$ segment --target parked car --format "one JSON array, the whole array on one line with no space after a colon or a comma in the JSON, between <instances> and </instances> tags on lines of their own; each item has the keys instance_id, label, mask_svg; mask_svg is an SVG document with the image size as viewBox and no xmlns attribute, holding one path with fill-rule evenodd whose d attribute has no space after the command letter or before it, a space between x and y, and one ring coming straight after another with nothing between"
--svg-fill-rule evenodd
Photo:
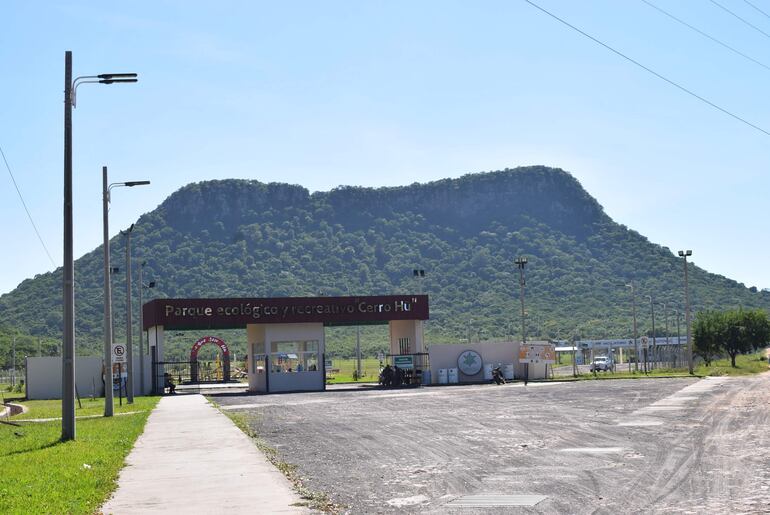
<instances>
[{"instance_id":1,"label":"parked car","mask_svg":"<svg viewBox=\"0 0 770 515\"><path fill-rule=\"evenodd\" d=\"M612 371L614 368L614 364L610 358L606 356L602 356L598 357L595 357L590 367L590 372L601 371Z\"/></svg>"}]
</instances>

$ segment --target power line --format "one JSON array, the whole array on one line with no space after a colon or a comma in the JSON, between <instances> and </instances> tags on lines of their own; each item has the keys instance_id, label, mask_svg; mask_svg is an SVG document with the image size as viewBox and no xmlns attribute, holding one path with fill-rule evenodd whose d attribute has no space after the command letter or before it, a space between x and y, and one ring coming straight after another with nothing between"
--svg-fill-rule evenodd
<instances>
[{"instance_id":1,"label":"power line","mask_svg":"<svg viewBox=\"0 0 770 515\"><path fill-rule=\"evenodd\" d=\"M770 15L752 3L747 0L744 0L744 2L765 16L769 18L770 18Z\"/></svg>"},{"instance_id":2,"label":"power line","mask_svg":"<svg viewBox=\"0 0 770 515\"><path fill-rule=\"evenodd\" d=\"M713 4L722 9L753 29L762 34L766 37L770 39L770 34L769 34L758 27L754 25L738 15L719 3L714 0L708 0Z\"/></svg>"},{"instance_id":3,"label":"power line","mask_svg":"<svg viewBox=\"0 0 770 515\"><path fill-rule=\"evenodd\" d=\"M712 36L684 21L647 0L640 0L644 3L679 23L685 26L707 38L740 56L770 71L770 66L767 65L749 56Z\"/></svg>"},{"instance_id":4,"label":"power line","mask_svg":"<svg viewBox=\"0 0 770 515\"><path fill-rule=\"evenodd\" d=\"M612 52L680 90L727 115L759 131L770 137L770 132L725 109L668 78L658 73L646 66L590 35L559 17L536 4L530 0L524 0L524 1L551 17Z\"/></svg>"},{"instance_id":5,"label":"power line","mask_svg":"<svg viewBox=\"0 0 770 515\"><path fill-rule=\"evenodd\" d=\"M23 197L1 146L0 147L0 151L7 170L26 213L29 220L42 246L52 265L56 268L57 266L44 242L38 229L34 221Z\"/></svg>"}]
</instances>

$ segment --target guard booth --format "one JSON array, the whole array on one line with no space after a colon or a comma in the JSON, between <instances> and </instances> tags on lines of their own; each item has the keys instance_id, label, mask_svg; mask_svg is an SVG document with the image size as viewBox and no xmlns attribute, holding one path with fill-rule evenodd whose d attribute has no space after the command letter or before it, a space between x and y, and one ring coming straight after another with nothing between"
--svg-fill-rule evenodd
<instances>
[{"instance_id":1,"label":"guard booth","mask_svg":"<svg viewBox=\"0 0 770 515\"><path fill-rule=\"evenodd\" d=\"M154 363L163 362L164 330L217 329L245 328L247 335L247 360L249 391L263 393L325 390L325 326L389 324L391 355L424 355L424 321L429 318L428 295L399 295L392 296L307 297L206 299L156 299L143 305L144 328L147 332ZM163 385L163 377L156 377L155 382Z\"/></svg>"}]
</instances>

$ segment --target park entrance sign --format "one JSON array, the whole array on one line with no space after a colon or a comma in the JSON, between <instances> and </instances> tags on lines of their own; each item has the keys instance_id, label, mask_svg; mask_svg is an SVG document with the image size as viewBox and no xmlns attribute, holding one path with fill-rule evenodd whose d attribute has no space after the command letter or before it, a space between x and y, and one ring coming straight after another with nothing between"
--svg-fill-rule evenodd
<instances>
[{"instance_id":1,"label":"park entrance sign","mask_svg":"<svg viewBox=\"0 0 770 515\"><path fill-rule=\"evenodd\" d=\"M247 372L250 392L316 391L325 389L325 326L389 324L390 356L406 366L407 357L424 353L423 324L429 317L428 295L391 295L386 296L309 297L177 299L156 299L143 305L143 330L147 331L154 363L163 363L164 331L232 329L245 329L247 336ZM214 343L226 350L210 336L193 345L193 355L204 343ZM163 385L163 376L153 378L154 385ZM229 358L224 362L229 368Z\"/></svg>"}]
</instances>

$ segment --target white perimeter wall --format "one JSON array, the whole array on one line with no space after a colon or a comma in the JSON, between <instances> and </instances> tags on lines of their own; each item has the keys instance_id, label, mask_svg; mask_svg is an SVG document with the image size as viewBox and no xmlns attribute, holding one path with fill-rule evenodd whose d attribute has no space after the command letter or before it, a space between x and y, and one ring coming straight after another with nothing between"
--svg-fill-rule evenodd
<instances>
[{"instance_id":1,"label":"white perimeter wall","mask_svg":"<svg viewBox=\"0 0 770 515\"><path fill-rule=\"evenodd\" d=\"M520 342L482 342L467 344L431 344L428 351L429 355L432 384L438 384L438 369L458 368L459 382L479 382L484 381L483 372L484 367L476 374L472 376L465 375L459 369L457 361L461 353L467 350L473 350L481 354L483 364L492 363L495 367L499 364L514 364L514 375L516 379L523 379L526 372L526 365L518 363L518 357ZM529 364L529 379L545 379L546 368L544 364Z\"/></svg>"},{"instance_id":2,"label":"white perimeter wall","mask_svg":"<svg viewBox=\"0 0 770 515\"><path fill-rule=\"evenodd\" d=\"M25 385L28 399L60 399L62 384L62 357L27 357ZM102 381L102 357L85 357L77 356L75 362L76 389L81 398L93 396L104 397L104 387ZM142 395L139 368L141 361L141 356L134 356L134 396ZM149 356L144 356L145 382L144 394L149 394L151 387L151 361Z\"/></svg>"}]
</instances>

